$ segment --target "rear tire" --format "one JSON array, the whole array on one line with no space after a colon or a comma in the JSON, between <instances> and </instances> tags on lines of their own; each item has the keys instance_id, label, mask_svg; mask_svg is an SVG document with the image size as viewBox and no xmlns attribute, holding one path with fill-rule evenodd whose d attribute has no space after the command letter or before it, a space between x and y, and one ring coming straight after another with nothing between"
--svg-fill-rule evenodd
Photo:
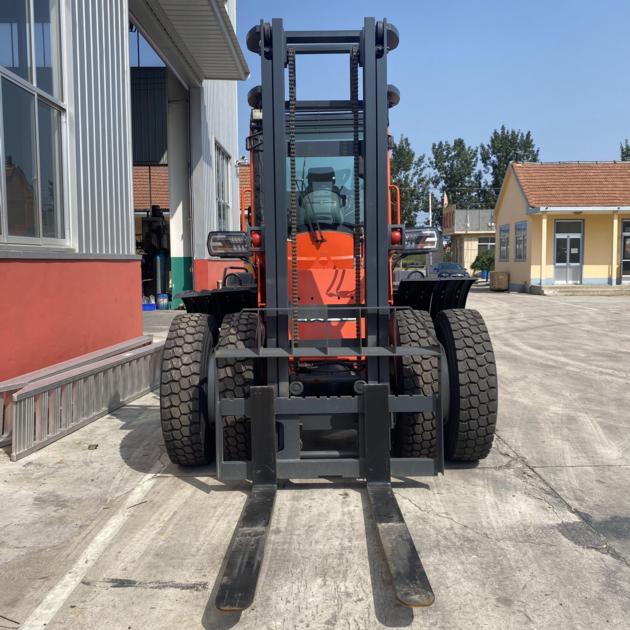
<instances>
[{"instance_id":1,"label":"rear tire","mask_svg":"<svg viewBox=\"0 0 630 630\"><path fill-rule=\"evenodd\" d=\"M498 396L495 359L489 333L480 312L470 309L450 309L439 312L435 320L437 335L445 350L448 365L450 388L450 407L444 435L446 458L455 461L472 462L485 458L492 448L496 425Z\"/></svg>"},{"instance_id":2,"label":"rear tire","mask_svg":"<svg viewBox=\"0 0 630 630\"><path fill-rule=\"evenodd\" d=\"M213 423L207 417L207 371L208 359L213 343L212 329L216 327L213 318L205 314L193 313L186 313L178 316L172 321L162 355L160 395L161 428L167 453L173 463L183 466L196 466L211 463L215 457Z\"/></svg>"},{"instance_id":3,"label":"rear tire","mask_svg":"<svg viewBox=\"0 0 630 630\"><path fill-rule=\"evenodd\" d=\"M239 312L225 315L222 323L216 348L221 349L250 348L257 348L262 330L259 315L254 312ZM254 359L217 359L217 375L219 395L222 398L248 398L250 386L255 383L255 368ZM250 420L243 416L223 416L224 442L224 461L245 460L251 459L251 437Z\"/></svg>"},{"instance_id":4,"label":"rear tire","mask_svg":"<svg viewBox=\"0 0 630 630\"><path fill-rule=\"evenodd\" d=\"M396 425L392 432L392 452L395 457L425 457L434 458L436 453L436 421L433 413L429 411L417 413L396 413ZM397 363L398 369L396 390L398 394L409 395L424 395L429 396L438 392L438 362L437 357L413 355L403 357ZM428 312L409 309L396 310L397 344L401 346L426 347L438 345L433 323Z\"/></svg>"}]
</instances>

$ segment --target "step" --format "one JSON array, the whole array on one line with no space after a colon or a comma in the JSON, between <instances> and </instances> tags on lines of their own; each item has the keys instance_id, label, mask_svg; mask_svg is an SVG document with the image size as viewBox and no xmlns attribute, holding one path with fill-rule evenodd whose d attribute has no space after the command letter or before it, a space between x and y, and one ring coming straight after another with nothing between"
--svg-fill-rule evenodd
<instances>
[{"instance_id":1,"label":"step","mask_svg":"<svg viewBox=\"0 0 630 630\"><path fill-rule=\"evenodd\" d=\"M619 285L615 286L597 285L572 285L570 286L558 286L544 287L544 295L551 296L555 295L566 296L621 296L630 295L630 285Z\"/></svg>"}]
</instances>

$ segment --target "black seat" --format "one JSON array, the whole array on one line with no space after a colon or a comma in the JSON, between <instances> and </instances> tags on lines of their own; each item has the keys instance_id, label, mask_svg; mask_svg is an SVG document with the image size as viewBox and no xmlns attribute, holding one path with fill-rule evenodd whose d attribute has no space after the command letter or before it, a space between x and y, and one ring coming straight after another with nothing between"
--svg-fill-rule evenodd
<instances>
[{"instance_id":1,"label":"black seat","mask_svg":"<svg viewBox=\"0 0 630 630\"><path fill-rule=\"evenodd\" d=\"M304 225L315 222L336 225L343 224L343 208L345 200L340 190L335 184L335 170L330 167L314 167L308 170L307 181L307 186L298 199L298 225Z\"/></svg>"}]
</instances>

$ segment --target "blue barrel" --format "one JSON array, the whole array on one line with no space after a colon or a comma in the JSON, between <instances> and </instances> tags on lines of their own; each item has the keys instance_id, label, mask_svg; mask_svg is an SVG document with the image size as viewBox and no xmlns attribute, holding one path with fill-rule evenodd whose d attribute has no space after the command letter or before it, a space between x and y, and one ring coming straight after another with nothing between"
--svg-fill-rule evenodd
<instances>
[{"instance_id":1,"label":"blue barrel","mask_svg":"<svg viewBox=\"0 0 630 630\"><path fill-rule=\"evenodd\" d=\"M157 309L159 310L164 310L168 309L168 294L160 293L156 295L156 299Z\"/></svg>"}]
</instances>

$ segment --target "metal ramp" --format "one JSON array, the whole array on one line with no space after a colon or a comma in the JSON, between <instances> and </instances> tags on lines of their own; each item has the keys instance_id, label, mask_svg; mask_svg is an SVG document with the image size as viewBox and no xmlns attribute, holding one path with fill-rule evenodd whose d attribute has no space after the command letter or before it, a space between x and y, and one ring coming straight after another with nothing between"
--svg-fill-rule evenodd
<instances>
[{"instance_id":1,"label":"metal ramp","mask_svg":"<svg viewBox=\"0 0 630 630\"><path fill-rule=\"evenodd\" d=\"M11 460L16 461L126 404L132 400L158 387L160 374L160 365L163 342L151 343L152 336L144 336L87 355L0 383L0 425L2 429L2 445L11 445Z\"/></svg>"}]
</instances>

